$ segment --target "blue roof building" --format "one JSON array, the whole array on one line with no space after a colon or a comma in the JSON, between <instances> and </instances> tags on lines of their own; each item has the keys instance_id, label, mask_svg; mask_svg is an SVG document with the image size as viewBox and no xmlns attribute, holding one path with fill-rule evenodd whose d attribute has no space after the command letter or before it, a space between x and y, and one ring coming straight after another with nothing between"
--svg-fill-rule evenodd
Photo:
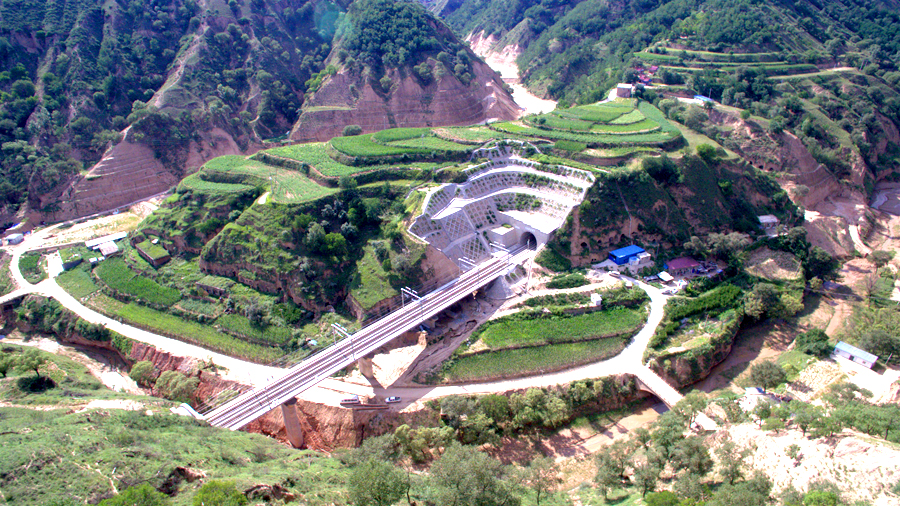
<instances>
[{"instance_id":1,"label":"blue roof building","mask_svg":"<svg viewBox=\"0 0 900 506\"><path fill-rule=\"evenodd\" d=\"M632 245L612 251L610 251L608 259L618 265L623 265L632 262L638 262L645 255L647 255L644 249L636 245Z\"/></svg>"},{"instance_id":2,"label":"blue roof building","mask_svg":"<svg viewBox=\"0 0 900 506\"><path fill-rule=\"evenodd\" d=\"M860 364L871 369L879 358L874 355L842 341L840 341L836 346L833 354Z\"/></svg>"}]
</instances>

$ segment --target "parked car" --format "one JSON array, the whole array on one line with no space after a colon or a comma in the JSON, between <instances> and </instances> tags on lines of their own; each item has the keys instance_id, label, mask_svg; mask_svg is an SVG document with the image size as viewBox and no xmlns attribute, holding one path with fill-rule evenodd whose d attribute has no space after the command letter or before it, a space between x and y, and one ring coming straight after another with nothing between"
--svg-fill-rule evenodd
<instances>
[{"instance_id":1,"label":"parked car","mask_svg":"<svg viewBox=\"0 0 900 506\"><path fill-rule=\"evenodd\" d=\"M401 402L401 397L397 396L391 396L386 399L387 404L388 403L397 403Z\"/></svg>"}]
</instances>

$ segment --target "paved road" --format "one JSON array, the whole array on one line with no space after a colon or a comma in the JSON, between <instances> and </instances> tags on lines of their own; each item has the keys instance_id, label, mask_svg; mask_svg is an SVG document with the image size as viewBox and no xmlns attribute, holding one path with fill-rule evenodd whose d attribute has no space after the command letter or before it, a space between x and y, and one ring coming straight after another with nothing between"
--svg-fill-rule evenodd
<instances>
[{"instance_id":1,"label":"paved road","mask_svg":"<svg viewBox=\"0 0 900 506\"><path fill-rule=\"evenodd\" d=\"M633 283L647 292L651 300L649 320L626 348L617 356L600 362L555 373L508 380L463 385L385 388L373 388L328 378L329 374L317 382L318 388L308 385L301 398L334 405L346 393L363 395L402 396L404 406L416 401L455 395L497 393L511 390L550 386L616 374L641 372L639 376L647 386L660 391L659 397L670 405L678 392L642 364L643 353L662 319L666 298L659 290L638 280L631 279ZM55 298L63 305L87 321L103 325L132 339L148 344L177 356L192 357L201 360L209 360L228 369L219 373L222 377L258 388L271 387L276 378L286 373L284 369L252 363L130 326L109 318L85 306L66 292L52 278L35 285L28 283L18 270L18 257L29 248L14 248L10 271L21 288L2 298L0 302L29 293L34 293ZM712 421L698 420L705 427L713 427ZM280 405L270 401L264 403L272 409Z\"/></svg>"}]
</instances>

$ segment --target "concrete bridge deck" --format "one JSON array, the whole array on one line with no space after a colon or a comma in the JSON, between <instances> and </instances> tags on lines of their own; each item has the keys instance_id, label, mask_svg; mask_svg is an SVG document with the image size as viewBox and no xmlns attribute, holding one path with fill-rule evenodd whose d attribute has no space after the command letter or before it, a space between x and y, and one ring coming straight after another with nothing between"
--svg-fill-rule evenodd
<instances>
[{"instance_id":1,"label":"concrete bridge deck","mask_svg":"<svg viewBox=\"0 0 900 506\"><path fill-rule=\"evenodd\" d=\"M431 293L411 303L305 360L263 386L243 394L206 414L205 419L213 425L234 430L239 429L272 409L276 408L340 370L384 345L492 281L506 272L509 266L521 261L531 254L531 250L525 250L509 257L505 254L496 255Z\"/></svg>"}]
</instances>

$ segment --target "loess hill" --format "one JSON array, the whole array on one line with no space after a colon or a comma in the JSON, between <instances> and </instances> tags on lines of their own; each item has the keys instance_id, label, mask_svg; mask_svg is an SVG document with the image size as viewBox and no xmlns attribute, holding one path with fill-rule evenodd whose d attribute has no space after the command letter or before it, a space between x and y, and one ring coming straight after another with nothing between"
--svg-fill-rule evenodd
<instances>
[{"instance_id":1,"label":"loess hill","mask_svg":"<svg viewBox=\"0 0 900 506\"><path fill-rule=\"evenodd\" d=\"M311 131L321 127L321 118L308 116L320 108L351 108L350 116L327 120L340 122L337 132L351 121L370 131L395 125L422 126L437 124L471 124L491 118L512 119L518 111L499 80L448 28L416 4L402 2L391 11L370 0L351 2L214 0L202 5L192 0L155 1L151 4L125 0L102 3L88 0L65 4L36 0L15 0L0 2L0 92L0 141L3 145L0 200L7 222L22 209L32 213L33 221L66 219L111 209L171 188L182 178L216 155L253 153L269 138L315 138ZM347 74L365 99L335 103L329 90L339 85L347 92ZM362 26L373 9L379 11L378 23ZM403 47L379 46L402 39L411 42ZM411 20L428 28L409 33ZM396 58L381 58L392 51Z\"/></svg>"}]
</instances>

